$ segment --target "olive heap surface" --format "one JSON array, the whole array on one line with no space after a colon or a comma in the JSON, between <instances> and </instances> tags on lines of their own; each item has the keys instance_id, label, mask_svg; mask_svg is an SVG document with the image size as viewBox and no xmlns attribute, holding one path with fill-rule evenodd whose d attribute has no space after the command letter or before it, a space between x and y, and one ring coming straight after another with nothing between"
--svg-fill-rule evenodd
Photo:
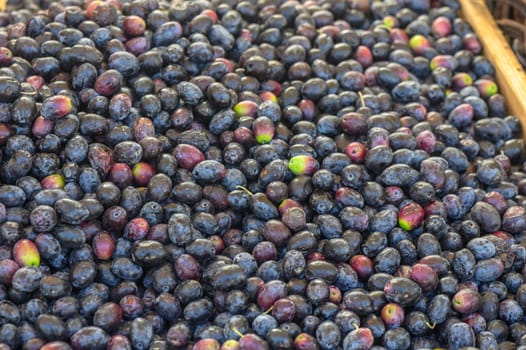
<instances>
[{"instance_id":1,"label":"olive heap surface","mask_svg":"<svg viewBox=\"0 0 526 350\"><path fill-rule=\"evenodd\" d=\"M491 66L468 22L458 17L459 3L454 0L211 0L169 1L163 0L23 0L0 13L0 349L51 350L181 349L190 350L378 350L437 349L526 350L526 163L519 118L508 115Z\"/></svg>"}]
</instances>

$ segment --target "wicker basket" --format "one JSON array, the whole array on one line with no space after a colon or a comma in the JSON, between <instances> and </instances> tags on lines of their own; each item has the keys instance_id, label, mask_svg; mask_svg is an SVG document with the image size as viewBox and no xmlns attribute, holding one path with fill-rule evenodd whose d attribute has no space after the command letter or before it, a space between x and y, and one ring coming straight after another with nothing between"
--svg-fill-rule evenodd
<instances>
[{"instance_id":1,"label":"wicker basket","mask_svg":"<svg viewBox=\"0 0 526 350\"><path fill-rule=\"evenodd\" d=\"M526 0L486 0L487 5L494 17L496 22L505 35L523 67L526 67Z\"/></svg>"}]
</instances>

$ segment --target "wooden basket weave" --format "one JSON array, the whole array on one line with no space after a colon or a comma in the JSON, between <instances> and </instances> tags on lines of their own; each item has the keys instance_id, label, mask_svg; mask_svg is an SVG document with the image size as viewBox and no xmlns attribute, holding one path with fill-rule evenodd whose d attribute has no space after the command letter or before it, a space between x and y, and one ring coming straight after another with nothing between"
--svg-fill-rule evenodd
<instances>
[{"instance_id":1,"label":"wooden basket weave","mask_svg":"<svg viewBox=\"0 0 526 350\"><path fill-rule=\"evenodd\" d=\"M526 0L486 0L486 4L493 15L495 21L503 32L515 52L516 53L521 64L526 68Z\"/></svg>"}]
</instances>

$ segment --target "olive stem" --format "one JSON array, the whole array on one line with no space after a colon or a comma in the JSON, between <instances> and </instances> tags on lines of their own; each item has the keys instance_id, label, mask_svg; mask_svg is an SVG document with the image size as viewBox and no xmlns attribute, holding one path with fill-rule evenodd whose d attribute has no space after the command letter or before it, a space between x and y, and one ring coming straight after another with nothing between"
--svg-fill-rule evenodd
<instances>
[{"instance_id":1,"label":"olive stem","mask_svg":"<svg viewBox=\"0 0 526 350\"><path fill-rule=\"evenodd\" d=\"M365 107L365 104L364 97L361 91L358 92L358 93L362 107Z\"/></svg>"},{"instance_id":2,"label":"olive stem","mask_svg":"<svg viewBox=\"0 0 526 350\"><path fill-rule=\"evenodd\" d=\"M436 326L436 322L434 322L431 324L428 322L426 322L426 326L430 329L433 330Z\"/></svg>"},{"instance_id":3,"label":"olive stem","mask_svg":"<svg viewBox=\"0 0 526 350\"><path fill-rule=\"evenodd\" d=\"M234 327L233 326L232 331L240 337L243 337L243 333L240 332L237 328L238 327Z\"/></svg>"},{"instance_id":4,"label":"olive stem","mask_svg":"<svg viewBox=\"0 0 526 350\"><path fill-rule=\"evenodd\" d=\"M255 195L249 190L245 187L240 185L237 185L236 188L240 189L247 193L252 197Z\"/></svg>"}]
</instances>

